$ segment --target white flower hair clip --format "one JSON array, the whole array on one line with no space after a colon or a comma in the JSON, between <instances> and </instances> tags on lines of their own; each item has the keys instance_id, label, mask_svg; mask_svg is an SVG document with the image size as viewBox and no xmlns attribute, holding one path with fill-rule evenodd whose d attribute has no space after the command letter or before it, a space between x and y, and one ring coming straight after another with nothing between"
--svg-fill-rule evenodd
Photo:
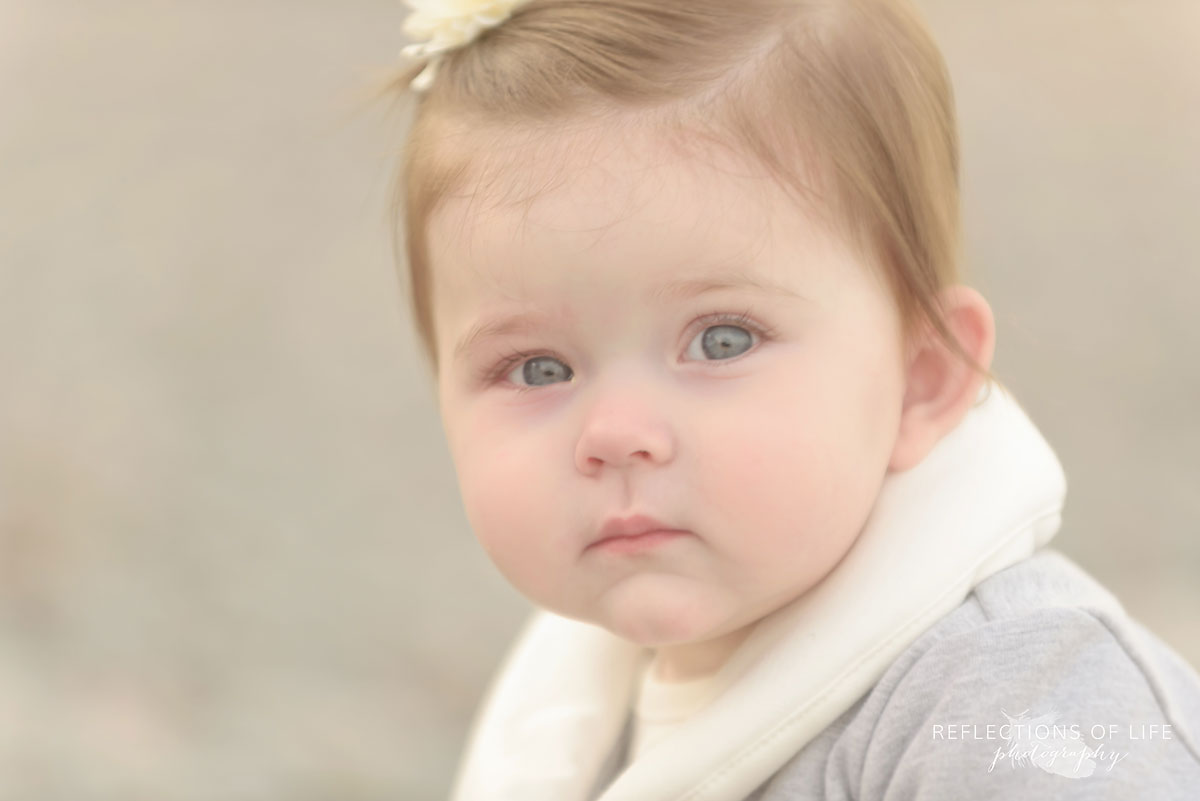
<instances>
[{"instance_id":1,"label":"white flower hair clip","mask_svg":"<svg viewBox=\"0 0 1200 801\"><path fill-rule=\"evenodd\" d=\"M411 87L422 92L431 85L435 76L440 53L467 45L484 30L497 26L507 19L515 8L528 0L404 0L413 11L404 22L403 29L412 38L425 40L408 45L401 50L402 55L409 57L431 57L424 70L413 79Z\"/></svg>"}]
</instances>

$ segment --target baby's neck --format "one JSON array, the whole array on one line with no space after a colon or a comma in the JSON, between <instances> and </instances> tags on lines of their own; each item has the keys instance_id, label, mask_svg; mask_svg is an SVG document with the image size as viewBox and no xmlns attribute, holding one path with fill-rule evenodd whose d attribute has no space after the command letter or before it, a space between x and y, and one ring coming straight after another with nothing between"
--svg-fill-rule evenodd
<instances>
[{"instance_id":1,"label":"baby's neck","mask_svg":"<svg viewBox=\"0 0 1200 801\"><path fill-rule=\"evenodd\" d=\"M665 646L656 649L654 659L650 667L652 677L658 681L675 683L702 679L716 674L726 663L731 655L755 627L753 623L739 629L706 641Z\"/></svg>"}]
</instances>

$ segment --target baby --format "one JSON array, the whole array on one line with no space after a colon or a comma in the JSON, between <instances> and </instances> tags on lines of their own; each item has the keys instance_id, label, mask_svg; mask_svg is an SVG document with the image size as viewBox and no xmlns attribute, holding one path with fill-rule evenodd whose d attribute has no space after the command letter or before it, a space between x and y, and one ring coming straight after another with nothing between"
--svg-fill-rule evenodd
<instances>
[{"instance_id":1,"label":"baby","mask_svg":"<svg viewBox=\"0 0 1200 801\"><path fill-rule=\"evenodd\" d=\"M419 39L393 87L418 99L399 185L413 311L471 528L499 571L538 608L508 654L479 711L453 790L454 801L552 801L1200 797L1200 677L1079 567L1045 545L1058 528L1065 486L1059 461L990 369L996 333L988 302L959 279L958 143L951 88L942 58L919 18L902 0L449 0L420 3L405 29Z\"/></svg>"}]
</instances>

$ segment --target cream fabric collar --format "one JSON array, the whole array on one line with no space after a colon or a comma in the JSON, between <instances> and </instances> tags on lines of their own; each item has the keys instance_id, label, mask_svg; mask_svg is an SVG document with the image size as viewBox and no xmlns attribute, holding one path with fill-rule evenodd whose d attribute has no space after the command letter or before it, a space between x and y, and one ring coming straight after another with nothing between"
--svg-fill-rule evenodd
<instances>
[{"instance_id":1,"label":"cream fabric collar","mask_svg":"<svg viewBox=\"0 0 1200 801\"><path fill-rule=\"evenodd\" d=\"M1058 532L1066 489L1065 475L1053 451L1009 392L989 384L962 423L945 437L916 468L888 476L862 534L836 569L811 591L763 619L722 670L736 675L722 694L598 791L595 785L625 723L640 668L651 653L596 626L538 610L532 614L509 649L476 714L451 794L454 801L741 801L867 691L905 647L963 601L972 588L988 576L1031 555Z\"/></svg>"}]
</instances>

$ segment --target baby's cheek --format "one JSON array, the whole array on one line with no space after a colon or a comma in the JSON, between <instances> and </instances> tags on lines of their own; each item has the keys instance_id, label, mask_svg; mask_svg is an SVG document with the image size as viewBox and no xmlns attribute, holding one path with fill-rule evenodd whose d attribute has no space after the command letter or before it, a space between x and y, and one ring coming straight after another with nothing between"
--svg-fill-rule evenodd
<instances>
[{"instance_id":1,"label":"baby's cheek","mask_svg":"<svg viewBox=\"0 0 1200 801\"><path fill-rule=\"evenodd\" d=\"M771 509L799 501L798 495L810 494L827 479L829 465L824 457L827 448L816 427L804 426L784 415L765 411L716 426L710 425L704 437L706 457L703 461L714 491L733 500L752 497Z\"/></svg>"},{"instance_id":2,"label":"baby's cheek","mask_svg":"<svg viewBox=\"0 0 1200 801\"><path fill-rule=\"evenodd\" d=\"M490 553L500 549L509 550L520 544L517 540L522 531L529 532L526 518L531 508L536 508L530 497L532 477L518 465L482 454L458 464L458 472L465 512L478 539Z\"/></svg>"},{"instance_id":3,"label":"baby's cheek","mask_svg":"<svg viewBox=\"0 0 1200 801\"><path fill-rule=\"evenodd\" d=\"M524 456L520 449L511 448L503 459L485 455L465 462L458 468L465 512L478 541L501 573L521 592L536 602L542 602L550 588L545 586L561 573L561 568L551 563L556 559L555 532L562 528L561 523L556 524L552 489L547 487L547 477L536 469L536 459Z\"/></svg>"},{"instance_id":4,"label":"baby's cheek","mask_svg":"<svg viewBox=\"0 0 1200 801\"><path fill-rule=\"evenodd\" d=\"M764 416L740 425L714 430L705 447L709 457L703 460L702 503L721 520L721 528L736 536L732 543L759 560L768 553L780 558L804 556L823 537L830 522L830 507L838 497L837 476L841 470L829 445L816 430L780 424L784 421Z\"/></svg>"}]
</instances>

